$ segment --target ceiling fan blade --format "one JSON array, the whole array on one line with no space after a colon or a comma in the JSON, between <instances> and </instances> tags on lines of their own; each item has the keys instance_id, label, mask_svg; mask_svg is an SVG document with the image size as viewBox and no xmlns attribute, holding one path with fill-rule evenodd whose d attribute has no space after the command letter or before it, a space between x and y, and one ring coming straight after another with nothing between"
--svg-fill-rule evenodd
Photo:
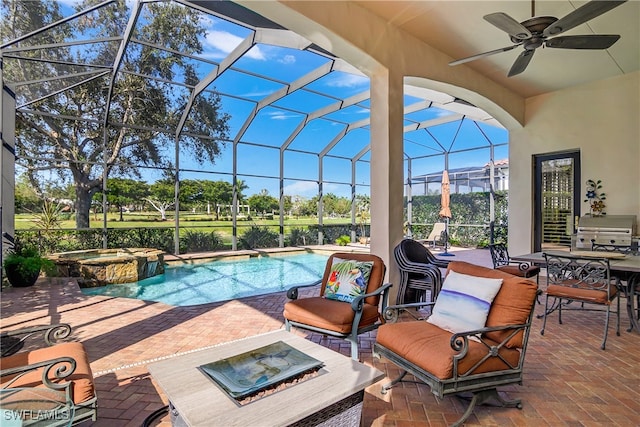
<instances>
[{"instance_id":1,"label":"ceiling fan blade","mask_svg":"<svg viewBox=\"0 0 640 427\"><path fill-rule=\"evenodd\" d=\"M556 21L543 30L543 36L547 37L559 34L577 26L611 10L616 7L626 2L628 0L592 0L570 13Z\"/></svg>"},{"instance_id":2,"label":"ceiling fan blade","mask_svg":"<svg viewBox=\"0 0 640 427\"><path fill-rule=\"evenodd\" d=\"M526 69L532 58L536 50L524 50L516 59L509 72L507 77L511 77L518 74L522 73Z\"/></svg>"},{"instance_id":3,"label":"ceiling fan blade","mask_svg":"<svg viewBox=\"0 0 640 427\"><path fill-rule=\"evenodd\" d=\"M521 45L519 43L514 45L510 46L474 55L464 58L452 61L448 64L451 66L457 65L468 62L488 56L499 53L509 51Z\"/></svg>"},{"instance_id":4,"label":"ceiling fan blade","mask_svg":"<svg viewBox=\"0 0 640 427\"><path fill-rule=\"evenodd\" d=\"M490 14L486 15L485 14L484 19L498 28L506 32L513 37L520 40L525 40L533 37L529 30L516 20L505 13L499 12Z\"/></svg>"},{"instance_id":5,"label":"ceiling fan blade","mask_svg":"<svg viewBox=\"0 0 640 427\"><path fill-rule=\"evenodd\" d=\"M606 49L610 47L620 39L620 35L582 35L578 36L561 36L546 40L545 46L551 48L574 49Z\"/></svg>"}]
</instances>

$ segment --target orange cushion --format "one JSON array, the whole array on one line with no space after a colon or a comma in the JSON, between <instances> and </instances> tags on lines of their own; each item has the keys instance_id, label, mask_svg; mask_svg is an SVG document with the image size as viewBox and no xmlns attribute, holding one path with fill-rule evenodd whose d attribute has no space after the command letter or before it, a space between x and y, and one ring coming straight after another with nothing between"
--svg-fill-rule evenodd
<instances>
[{"instance_id":1,"label":"orange cushion","mask_svg":"<svg viewBox=\"0 0 640 427\"><path fill-rule=\"evenodd\" d=\"M6 357L0 359L1 369L6 369L18 367L62 357L72 357L76 362L76 371L66 379L73 382L72 390L74 403L78 404L87 401L95 396L95 390L92 373L87 355L82 344L77 342L70 342L60 344L31 351L22 352ZM42 383L42 368L28 373L16 380L10 387L45 387ZM6 383L14 378L13 376L5 376L0 379L1 384Z\"/></svg>"},{"instance_id":2,"label":"orange cushion","mask_svg":"<svg viewBox=\"0 0 640 427\"><path fill-rule=\"evenodd\" d=\"M458 261L449 263L448 269L465 274L494 278L503 278L503 283L500 290L493 301L486 322L486 327L491 327L515 324L522 324L526 323L532 307L535 303L535 299L538 287L536 283L528 279L511 275L502 271ZM487 337L497 342L502 342L513 330L507 330L487 333ZM510 339L506 346L510 348L521 348L523 339L522 331Z\"/></svg>"},{"instance_id":3,"label":"orange cushion","mask_svg":"<svg viewBox=\"0 0 640 427\"><path fill-rule=\"evenodd\" d=\"M350 333L355 313L351 307L350 303L318 297L311 297L286 302L284 308L284 317L292 321L333 331L346 334ZM378 307L365 303L363 310L363 314L360 323L360 327L371 325L379 319Z\"/></svg>"},{"instance_id":4,"label":"orange cushion","mask_svg":"<svg viewBox=\"0 0 640 427\"><path fill-rule=\"evenodd\" d=\"M607 291L604 290L576 288L554 284L548 286L546 291L549 296L576 300L598 304L608 305L617 292L617 288L615 286L611 286L610 293L611 298L608 298Z\"/></svg>"},{"instance_id":5,"label":"orange cushion","mask_svg":"<svg viewBox=\"0 0 640 427\"><path fill-rule=\"evenodd\" d=\"M411 321L384 325L378 328L376 342L404 359L443 380L453 378L453 356L459 353L450 347L450 341L452 334L436 326L423 321ZM469 353L458 363L458 374L464 374L477 362L487 355L487 348L484 344L469 340ZM471 372L475 374L510 369L499 357L490 357ZM515 349L509 349L504 347L500 349L499 354L513 366L517 366L521 353Z\"/></svg>"},{"instance_id":6,"label":"orange cushion","mask_svg":"<svg viewBox=\"0 0 640 427\"><path fill-rule=\"evenodd\" d=\"M526 269L521 270L518 265L505 265L497 267L497 269L516 276L528 278L530 277L534 277L539 274L540 270L539 266L531 266Z\"/></svg>"}]
</instances>

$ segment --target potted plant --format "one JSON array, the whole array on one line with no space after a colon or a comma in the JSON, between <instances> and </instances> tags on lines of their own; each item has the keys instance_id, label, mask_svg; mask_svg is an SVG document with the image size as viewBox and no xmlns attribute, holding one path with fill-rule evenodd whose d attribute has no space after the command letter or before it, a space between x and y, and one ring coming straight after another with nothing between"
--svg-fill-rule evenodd
<instances>
[{"instance_id":1,"label":"potted plant","mask_svg":"<svg viewBox=\"0 0 640 427\"><path fill-rule=\"evenodd\" d=\"M4 258L3 264L7 279L12 286L17 287L26 287L31 286L36 282L42 270L48 274L52 273L55 269L55 264L50 260L41 256L35 248L25 247L26 248L15 249L7 253Z\"/></svg>"}]
</instances>

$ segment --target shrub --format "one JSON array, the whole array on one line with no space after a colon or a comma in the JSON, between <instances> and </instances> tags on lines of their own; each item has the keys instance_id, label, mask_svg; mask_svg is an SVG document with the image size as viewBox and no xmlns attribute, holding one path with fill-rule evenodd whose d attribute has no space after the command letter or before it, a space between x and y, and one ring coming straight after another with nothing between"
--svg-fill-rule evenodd
<instances>
[{"instance_id":1,"label":"shrub","mask_svg":"<svg viewBox=\"0 0 640 427\"><path fill-rule=\"evenodd\" d=\"M253 225L243 233L239 239L240 245L243 249L268 248L279 247L279 235L265 227Z\"/></svg>"},{"instance_id":2,"label":"shrub","mask_svg":"<svg viewBox=\"0 0 640 427\"><path fill-rule=\"evenodd\" d=\"M340 246L345 246L351 242L350 236L346 235L343 235L337 238L335 242L335 243Z\"/></svg>"},{"instance_id":3,"label":"shrub","mask_svg":"<svg viewBox=\"0 0 640 427\"><path fill-rule=\"evenodd\" d=\"M222 239L216 232L204 232L187 230L181 238L180 240L181 252L184 244L184 248L187 253L194 252L200 252L217 250L224 246Z\"/></svg>"}]
</instances>

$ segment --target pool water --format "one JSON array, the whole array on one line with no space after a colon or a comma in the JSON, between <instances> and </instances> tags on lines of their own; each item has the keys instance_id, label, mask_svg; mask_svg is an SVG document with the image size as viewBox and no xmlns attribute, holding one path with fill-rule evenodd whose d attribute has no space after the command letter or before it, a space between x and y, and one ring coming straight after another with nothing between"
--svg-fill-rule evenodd
<instances>
[{"instance_id":1,"label":"pool water","mask_svg":"<svg viewBox=\"0 0 640 427\"><path fill-rule=\"evenodd\" d=\"M145 279L134 283L109 285L100 287L81 289L85 295L103 295L161 302L173 306L188 306L284 291L296 285L311 283L322 278L328 256L314 253L298 254L269 257L263 256L239 260L221 260L205 263L174 267L166 267L164 274Z\"/></svg>"}]
</instances>

